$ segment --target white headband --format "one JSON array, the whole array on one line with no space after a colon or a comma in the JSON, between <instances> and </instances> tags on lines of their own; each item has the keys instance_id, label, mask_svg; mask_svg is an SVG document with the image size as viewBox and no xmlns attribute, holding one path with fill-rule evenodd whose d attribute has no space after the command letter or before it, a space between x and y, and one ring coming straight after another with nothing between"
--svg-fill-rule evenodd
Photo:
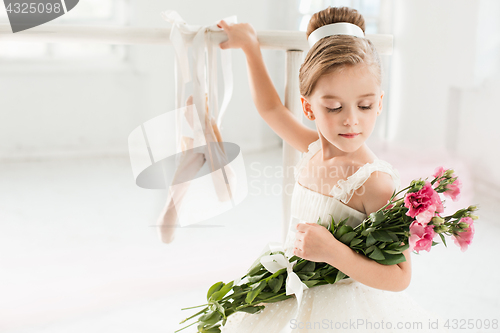
<instances>
[{"instance_id":1,"label":"white headband","mask_svg":"<svg viewBox=\"0 0 500 333\"><path fill-rule=\"evenodd\" d=\"M345 22L336 23L325 25L315 30L309 35L308 40L309 46L312 47L316 42L325 37L333 35L350 35L361 38L365 37L363 30L357 25Z\"/></svg>"}]
</instances>

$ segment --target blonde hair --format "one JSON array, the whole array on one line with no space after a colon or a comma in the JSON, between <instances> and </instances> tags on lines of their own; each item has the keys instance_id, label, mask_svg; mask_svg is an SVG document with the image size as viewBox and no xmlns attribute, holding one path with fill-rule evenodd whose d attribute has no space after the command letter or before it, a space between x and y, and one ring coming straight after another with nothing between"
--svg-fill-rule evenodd
<instances>
[{"instance_id":1,"label":"blonde hair","mask_svg":"<svg viewBox=\"0 0 500 333\"><path fill-rule=\"evenodd\" d=\"M353 66L357 64L366 64L375 76L378 84L380 85L382 75L380 59L374 46L367 38L360 38L348 35L333 35L321 39L309 50L299 72L299 86L300 94L305 97L309 97L312 93L319 78L323 75L336 71L340 71L349 66ZM354 24L358 26L365 32L365 22L363 17L357 10L347 7L330 7L314 14L310 20L307 29L307 38L315 30L325 25L340 22L346 22Z\"/></svg>"}]
</instances>

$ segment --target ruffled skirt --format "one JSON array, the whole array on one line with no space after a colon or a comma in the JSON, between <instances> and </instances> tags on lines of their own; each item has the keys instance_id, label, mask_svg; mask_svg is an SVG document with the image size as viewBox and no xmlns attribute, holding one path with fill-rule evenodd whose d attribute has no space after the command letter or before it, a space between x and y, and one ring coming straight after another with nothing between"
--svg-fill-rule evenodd
<instances>
[{"instance_id":1,"label":"ruffled skirt","mask_svg":"<svg viewBox=\"0 0 500 333\"><path fill-rule=\"evenodd\" d=\"M332 284L317 286L304 290L303 298L298 313L295 317L297 306L297 301L295 297L280 302L263 304L267 306L258 313L252 314L237 312L229 316L225 325L220 327L223 333L277 333L286 331L293 332L390 332L398 333L405 332L449 332L443 327L444 321L441 317L426 310L417 303L405 291L399 292L386 291L369 287L350 278Z\"/></svg>"}]
</instances>

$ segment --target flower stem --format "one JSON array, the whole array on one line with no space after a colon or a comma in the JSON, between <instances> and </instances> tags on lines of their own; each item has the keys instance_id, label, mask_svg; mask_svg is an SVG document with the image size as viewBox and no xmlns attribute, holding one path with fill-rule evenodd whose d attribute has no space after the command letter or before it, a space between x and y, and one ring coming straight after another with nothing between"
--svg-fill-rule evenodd
<instances>
[{"instance_id":1,"label":"flower stem","mask_svg":"<svg viewBox=\"0 0 500 333\"><path fill-rule=\"evenodd\" d=\"M178 332L185 329L186 328L187 328L197 323L198 322L194 322L190 324L189 325L182 328L178 330L174 331L174 333Z\"/></svg>"},{"instance_id":2,"label":"flower stem","mask_svg":"<svg viewBox=\"0 0 500 333\"><path fill-rule=\"evenodd\" d=\"M206 308L189 317L180 322L181 323L183 323L188 320L202 313L206 312L207 309L208 311L208 307L206 307Z\"/></svg>"}]
</instances>

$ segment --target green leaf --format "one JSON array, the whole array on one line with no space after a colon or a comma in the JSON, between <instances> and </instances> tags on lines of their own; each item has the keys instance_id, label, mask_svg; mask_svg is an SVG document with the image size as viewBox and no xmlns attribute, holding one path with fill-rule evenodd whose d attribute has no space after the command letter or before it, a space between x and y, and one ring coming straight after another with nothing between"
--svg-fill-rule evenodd
<instances>
[{"instance_id":1,"label":"green leaf","mask_svg":"<svg viewBox=\"0 0 500 333\"><path fill-rule=\"evenodd\" d=\"M362 239L356 238L351 241L349 246L352 247L353 247L361 243L363 241L361 240Z\"/></svg>"},{"instance_id":2,"label":"green leaf","mask_svg":"<svg viewBox=\"0 0 500 333\"><path fill-rule=\"evenodd\" d=\"M276 295L276 293L272 292L266 292L262 291L257 295L256 299L262 300L265 299L269 298Z\"/></svg>"},{"instance_id":3,"label":"green leaf","mask_svg":"<svg viewBox=\"0 0 500 333\"><path fill-rule=\"evenodd\" d=\"M286 295L281 295L265 301L267 303L272 303L280 301L293 297L292 295L288 295L284 294Z\"/></svg>"},{"instance_id":4,"label":"green leaf","mask_svg":"<svg viewBox=\"0 0 500 333\"><path fill-rule=\"evenodd\" d=\"M305 281L311 279L316 274L313 272L298 272L297 275L301 280L301 281Z\"/></svg>"},{"instance_id":5,"label":"green leaf","mask_svg":"<svg viewBox=\"0 0 500 333\"><path fill-rule=\"evenodd\" d=\"M265 288L266 284L267 284L265 280L264 280L260 282L257 287L255 287L246 295L245 302L248 304L252 303L252 302L259 293Z\"/></svg>"},{"instance_id":6,"label":"green leaf","mask_svg":"<svg viewBox=\"0 0 500 333\"><path fill-rule=\"evenodd\" d=\"M343 225L348 221L349 217L346 217L346 218L340 221L340 222L338 223Z\"/></svg>"},{"instance_id":7,"label":"green leaf","mask_svg":"<svg viewBox=\"0 0 500 333\"><path fill-rule=\"evenodd\" d=\"M213 318L216 318L218 313L217 311L211 311L206 314L199 317L198 320L200 321L207 322ZM219 315L220 317L220 314Z\"/></svg>"},{"instance_id":8,"label":"green leaf","mask_svg":"<svg viewBox=\"0 0 500 333\"><path fill-rule=\"evenodd\" d=\"M368 228L362 231L361 234L362 236L366 236L368 235L376 229L371 227L369 228Z\"/></svg>"},{"instance_id":9,"label":"green leaf","mask_svg":"<svg viewBox=\"0 0 500 333\"><path fill-rule=\"evenodd\" d=\"M370 215L370 220L374 223L372 223L373 225L377 225L384 221L385 218L384 215L383 211L376 211L378 212L372 213Z\"/></svg>"},{"instance_id":10,"label":"green leaf","mask_svg":"<svg viewBox=\"0 0 500 333\"><path fill-rule=\"evenodd\" d=\"M375 244L376 240L372 235L371 233L369 234L368 235L366 241L366 246L369 247L374 244Z\"/></svg>"},{"instance_id":11,"label":"green leaf","mask_svg":"<svg viewBox=\"0 0 500 333\"><path fill-rule=\"evenodd\" d=\"M228 316L229 316L235 312L234 309L230 308L229 308L227 309L226 310L226 315L223 319L223 320L222 324L224 325L226 321Z\"/></svg>"},{"instance_id":12,"label":"green leaf","mask_svg":"<svg viewBox=\"0 0 500 333\"><path fill-rule=\"evenodd\" d=\"M324 277L325 281L326 281L330 284L333 284L335 281L335 276L337 275L329 275Z\"/></svg>"},{"instance_id":13,"label":"green leaf","mask_svg":"<svg viewBox=\"0 0 500 333\"><path fill-rule=\"evenodd\" d=\"M306 260L302 260L304 261L299 261L293 266L293 270L294 272L298 272L302 270L302 268L309 262Z\"/></svg>"},{"instance_id":14,"label":"green leaf","mask_svg":"<svg viewBox=\"0 0 500 333\"><path fill-rule=\"evenodd\" d=\"M338 271L334 282L336 283L337 282L341 280L346 276L343 272L339 271Z\"/></svg>"},{"instance_id":15,"label":"green leaf","mask_svg":"<svg viewBox=\"0 0 500 333\"><path fill-rule=\"evenodd\" d=\"M357 235L357 233L353 231L352 231L345 234L341 237L340 237L339 241L345 244L346 244L350 243L353 238Z\"/></svg>"},{"instance_id":16,"label":"green leaf","mask_svg":"<svg viewBox=\"0 0 500 333\"><path fill-rule=\"evenodd\" d=\"M369 256L372 259L377 260L381 260L385 259L384 255L381 251L381 250L376 247L373 251Z\"/></svg>"},{"instance_id":17,"label":"green leaf","mask_svg":"<svg viewBox=\"0 0 500 333\"><path fill-rule=\"evenodd\" d=\"M218 301L222 299L231 289L234 281L232 281L227 284L224 285L220 290L213 293L210 297L209 301L212 300Z\"/></svg>"},{"instance_id":18,"label":"green leaf","mask_svg":"<svg viewBox=\"0 0 500 333\"><path fill-rule=\"evenodd\" d=\"M210 301L210 298L213 293L220 290L224 285L225 284L221 281L219 282L217 282L210 287L207 293L207 301Z\"/></svg>"},{"instance_id":19,"label":"green leaf","mask_svg":"<svg viewBox=\"0 0 500 333\"><path fill-rule=\"evenodd\" d=\"M330 232L333 233L335 232L335 222L333 218L333 215L332 217L329 227L330 225Z\"/></svg>"},{"instance_id":20,"label":"green leaf","mask_svg":"<svg viewBox=\"0 0 500 333\"><path fill-rule=\"evenodd\" d=\"M393 250L399 248L400 245L396 242L397 243L392 243L386 246L386 249Z\"/></svg>"},{"instance_id":21,"label":"green leaf","mask_svg":"<svg viewBox=\"0 0 500 333\"><path fill-rule=\"evenodd\" d=\"M395 250L391 250L386 249L382 250L383 253L394 254L399 254L402 252Z\"/></svg>"},{"instance_id":22,"label":"green leaf","mask_svg":"<svg viewBox=\"0 0 500 333\"><path fill-rule=\"evenodd\" d=\"M306 280L308 281L303 281L304 284L309 288L310 288L317 284L321 282L320 280Z\"/></svg>"},{"instance_id":23,"label":"green leaf","mask_svg":"<svg viewBox=\"0 0 500 333\"><path fill-rule=\"evenodd\" d=\"M337 231L336 234L336 238L338 239L342 237L345 234L354 230L353 229L351 226L346 225L342 225Z\"/></svg>"},{"instance_id":24,"label":"green leaf","mask_svg":"<svg viewBox=\"0 0 500 333\"><path fill-rule=\"evenodd\" d=\"M284 277L283 279L283 275L279 275L277 278L273 278L268 281L268 284L271 289L274 293L278 293L283 283Z\"/></svg>"},{"instance_id":25,"label":"green leaf","mask_svg":"<svg viewBox=\"0 0 500 333\"><path fill-rule=\"evenodd\" d=\"M314 272L315 268L315 262L313 262L309 261L301 270L301 272Z\"/></svg>"},{"instance_id":26,"label":"green leaf","mask_svg":"<svg viewBox=\"0 0 500 333\"><path fill-rule=\"evenodd\" d=\"M400 241L399 240L397 236L394 232L388 231L387 230L387 235L388 233L389 237L391 237L392 241L396 242Z\"/></svg>"},{"instance_id":27,"label":"green leaf","mask_svg":"<svg viewBox=\"0 0 500 333\"><path fill-rule=\"evenodd\" d=\"M248 271L247 275L250 276L252 276L256 274L262 269L264 269L264 266L260 263L260 259L259 257L259 261L254 264Z\"/></svg>"},{"instance_id":28,"label":"green leaf","mask_svg":"<svg viewBox=\"0 0 500 333\"><path fill-rule=\"evenodd\" d=\"M205 320L201 320L201 316L199 320L200 322L199 327L200 325L203 327L209 327L216 324L217 323L222 319L222 317L219 312L212 312L213 315L209 317L209 318Z\"/></svg>"},{"instance_id":29,"label":"green leaf","mask_svg":"<svg viewBox=\"0 0 500 333\"><path fill-rule=\"evenodd\" d=\"M221 316L225 316L225 310L224 308L219 302L215 301L215 306L216 304L217 309Z\"/></svg>"},{"instance_id":30,"label":"green leaf","mask_svg":"<svg viewBox=\"0 0 500 333\"><path fill-rule=\"evenodd\" d=\"M264 304L259 306L252 306L244 307L238 310L239 311L245 312L247 313L254 314L265 308Z\"/></svg>"},{"instance_id":31,"label":"green leaf","mask_svg":"<svg viewBox=\"0 0 500 333\"><path fill-rule=\"evenodd\" d=\"M388 265L392 265L397 264L403 262L407 261L406 260L405 256L401 253L399 254L385 254L385 259L383 260L377 260L378 263Z\"/></svg>"},{"instance_id":32,"label":"green leaf","mask_svg":"<svg viewBox=\"0 0 500 333\"><path fill-rule=\"evenodd\" d=\"M371 235L373 238L379 241L386 242L392 242L393 240L392 238L386 231L382 230L372 231Z\"/></svg>"},{"instance_id":33,"label":"green leaf","mask_svg":"<svg viewBox=\"0 0 500 333\"><path fill-rule=\"evenodd\" d=\"M367 254L373 251L376 247L375 245L372 245L366 249L365 252Z\"/></svg>"},{"instance_id":34,"label":"green leaf","mask_svg":"<svg viewBox=\"0 0 500 333\"><path fill-rule=\"evenodd\" d=\"M248 281L252 283L262 280L265 276L270 274L270 272L266 270L264 270L262 274L258 275L253 275L255 276L248 277Z\"/></svg>"},{"instance_id":35,"label":"green leaf","mask_svg":"<svg viewBox=\"0 0 500 333\"><path fill-rule=\"evenodd\" d=\"M444 245L446 246L444 247L447 247L444 235L440 233L439 234L439 235L441 239L442 240Z\"/></svg>"}]
</instances>

